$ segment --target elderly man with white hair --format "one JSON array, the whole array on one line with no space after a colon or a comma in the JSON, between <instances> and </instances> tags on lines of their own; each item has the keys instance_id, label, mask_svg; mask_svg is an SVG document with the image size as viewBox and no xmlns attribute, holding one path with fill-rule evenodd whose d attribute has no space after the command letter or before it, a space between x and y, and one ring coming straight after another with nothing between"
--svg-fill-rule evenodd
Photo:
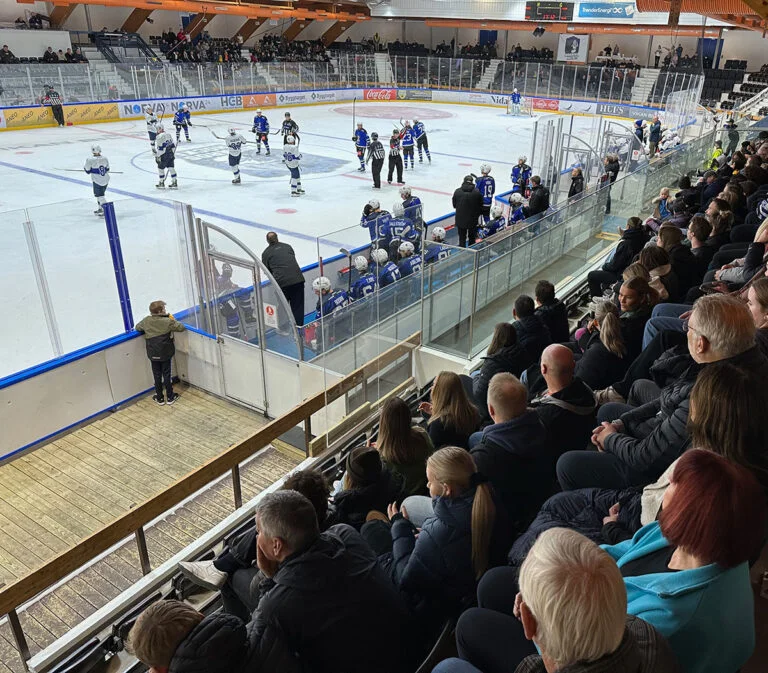
<instances>
[{"instance_id":1,"label":"elderly man with white hair","mask_svg":"<svg viewBox=\"0 0 768 673\"><path fill-rule=\"evenodd\" d=\"M676 673L681 669L667 641L647 622L626 614L627 604L626 590L621 572L612 558L595 544L580 534L563 528L553 528L542 534L530 551L520 571L518 594L512 567L496 568L485 574L478 587L478 607L466 611L459 619L456 638L460 659L447 659L434 668L433 673L554 673L561 671L571 673Z\"/></svg>"}]
</instances>

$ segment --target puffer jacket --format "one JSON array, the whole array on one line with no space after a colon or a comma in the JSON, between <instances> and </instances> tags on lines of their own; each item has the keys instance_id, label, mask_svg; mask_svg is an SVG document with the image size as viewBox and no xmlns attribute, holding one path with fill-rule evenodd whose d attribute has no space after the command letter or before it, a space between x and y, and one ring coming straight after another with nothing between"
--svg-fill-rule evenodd
<instances>
[{"instance_id":1,"label":"puffer jacket","mask_svg":"<svg viewBox=\"0 0 768 673\"><path fill-rule=\"evenodd\" d=\"M145 338L146 350L148 358L153 361L162 361L169 360L175 355L175 347L173 339L173 332L181 332L185 330L185 326L179 322L170 314L148 315L135 326L135 330L142 333Z\"/></svg>"},{"instance_id":2,"label":"puffer jacket","mask_svg":"<svg viewBox=\"0 0 768 673\"><path fill-rule=\"evenodd\" d=\"M552 343L552 338L548 328L539 314L534 314L517 320L513 323L516 332L518 344L525 348L529 356L529 365L537 361L546 347Z\"/></svg>"},{"instance_id":3,"label":"puffer jacket","mask_svg":"<svg viewBox=\"0 0 768 673\"><path fill-rule=\"evenodd\" d=\"M642 343L645 326L651 315L651 310L647 308L641 308L634 311L627 311L620 314L620 321L622 334L627 350L626 358L629 365L639 355L642 349Z\"/></svg>"},{"instance_id":4,"label":"puffer jacket","mask_svg":"<svg viewBox=\"0 0 768 673\"><path fill-rule=\"evenodd\" d=\"M601 390L622 379L632 361L626 353L622 358L608 350L601 341L599 332L594 332L587 341L586 348L581 358L576 362L575 375L581 379L593 390Z\"/></svg>"},{"instance_id":5,"label":"puffer jacket","mask_svg":"<svg viewBox=\"0 0 768 673\"><path fill-rule=\"evenodd\" d=\"M491 422L487 407L487 394L490 381L496 373L510 372L519 378L522 373L531 363L531 358L526 349L518 343L501 349L492 355L485 357L479 373L473 380L473 398L481 416L481 425Z\"/></svg>"},{"instance_id":6,"label":"puffer jacket","mask_svg":"<svg viewBox=\"0 0 768 673\"><path fill-rule=\"evenodd\" d=\"M633 259L647 243L649 238L644 229L638 227L625 230L612 258L602 265L603 270L619 275L631 264Z\"/></svg>"},{"instance_id":7,"label":"puffer jacket","mask_svg":"<svg viewBox=\"0 0 768 673\"><path fill-rule=\"evenodd\" d=\"M333 497L334 511L331 524L347 524L359 529L365 521L367 514L372 510L386 512L389 504L393 502L399 502L406 496L406 486L404 477L399 473L392 471L383 466L379 480L375 483L363 487L348 489L340 492Z\"/></svg>"},{"instance_id":8,"label":"puffer jacket","mask_svg":"<svg viewBox=\"0 0 768 673\"><path fill-rule=\"evenodd\" d=\"M556 300L547 304L543 304L536 309L535 313L540 316L550 332L550 335L553 343L563 343L569 341L569 332L568 313L566 305L560 300Z\"/></svg>"}]
</instances>

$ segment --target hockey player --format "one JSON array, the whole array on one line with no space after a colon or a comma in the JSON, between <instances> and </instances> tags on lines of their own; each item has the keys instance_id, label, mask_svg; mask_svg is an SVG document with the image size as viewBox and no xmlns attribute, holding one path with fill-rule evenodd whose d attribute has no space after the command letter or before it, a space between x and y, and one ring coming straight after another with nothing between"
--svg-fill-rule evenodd
<instances>
[{"instance_id":1,"label":"hockey player","mask_svg":"<svg viewBox=\"0 0 768 673\"><path fill-rule=\"evenodd\" d=\"M266 152L266 156L270 156L270 150L268 138L270 129L268 119L263 114L261 109L257 109L253 122L252 132L256 134L257 155L261 153L261 145L263 142Z\"/></svg>"},{"instance_id":2,"label":"hockey player","mask_svg":"<svg viewBox=\"0 0 768 673\"><path fill-rule=\"evenodd\" d=\"M518 160L518 164L514 166L511 172L511 179L513 184L512 191L524 194L529 187L529 181L532 174L532 170L530 166L527 165L527 156L521 155Z\"/></svg>"},{"instance_id":3,"label":"hockey player","mask_svg":"<svg viewBox=\"0 0 768 673\"><path fill-rule=\"evenodd\" d=\"M153 155L157 155L156 146L157 127L160 122L152 108L149 104L145 104L143 110L147 126L147 130L152 150Z\"/></svg>"},{"instance_id":4,"label":"hockey player","mask_svg":"<svg viewBox=\"0 0 768 673\"><path fill-rule=\"evenodd\" d=\"M245 319L246 325L251 325L257 320L254 314L252 292L236 292L241 287L232 281L233 269L231 264L225 262L222 266L220 275L214 262L213 266L217 296L221 299L219 306L219 311L225 319L228 335L237 338L241 337L240 327L241 329L240 312Z\"/></svg>"},{"instance_id":5,"label":"hockey player","mask_svg":"<svg viewBox=\"0 0 768 673\"><path fill-rule=\"evenodd\" d=\"M398 259L398 254L400 243L405 241L410 242L417 251L421 245L420 233L414 226L412 221L405 216L404 207L399 203L394 204L392 213L393 217L388 221L388 235L389 241L388 248L390 252L390 258L394 260Z\"/></svg>"},{"instance_id":6,"label":"hockey player","mask_svg":"<svg viewBox=\"0 0 768 673\"><path fill-rule=\"evenodd\" d=\"M297 197L305 193L301 186L300 169L299 167L302 156L295 147L296 141L295 137L287 135L284 147L284 156L283 160L290 171L291 197Z\"/></svg>"},{"instance_id":7,"label":"hockey player","mask_svg":"<svg viewBox=\"0 0 768 673\"><path fill-rule=\"evenodd\" d=\"M407 186L402 186L399 191L400 196L403 200L402 204L404 208L405 217L411 220L416 228L421 231L424 225L423 214L423 208L421 200L417 197L412 195L411 187Z\"/></svg>"},{"instance_id":8,"label":"hockey player","mask_svg":"<svg viewBox=\"0 0 768 673\"><path fill-rule=\"evenodd\" d=\"M523 200L522 194L518 192L515 192L510 195L510 214L508 220L508 225L514 224L525 219Z\"/></svg>"},{"instance_id":9,"label":"hockey player","mask_svg":"<svg viewBox=\"0 0 768 673\"><path fill-rule=\"evenodd\" d=\"M63 111L62 100L58 92L54 89L52 85L44 85L44 95L41 104L50 107L55 120L60 127L64 127L65 123Z\"/></svg>"},{"instance_id":10,"label":"hockey player","mask_svg":"<svg viewBox=\"0 0 768 673\"><path fill-rule=\"evenodd\" d=\"M521 106L523 99L517 88L515 88L510 96L511 111L513 115L519 115L521 110Z\"/></svg>"},{"instance_id":11,"label":"hockey player","mask_svg":"<svg viewBox=\"0 0 768 673\"><path fill-rule=\"evenodd\" d=\"M378 139L378 134L374 131L371 135L371 142L368 148L368 155L366 159L366 163L372 159L371 172L373 180L373 189L381 189L380 176L384 161L385 155L385 150L383 145Z\"/></svg>"},{"instance_id":12,"label":"hockey player","mask_svg":"<svg viewBox=\"0 0 768 673\"><path fill-rule=\"evenodd\" d=\"M332 291L331 281L326 276L320 276L313 281L312 286L313 290L318 297L316 308L316 312L314 320L329 316L335 312L349 305L350 301L349 296L346 291L340 289Z\"/></svg>"},{"instance_id":13,"label":"hockey player","mask_svg":"<svg viewBox=\"0 0 768 673\"><path fill-rule=\"evenodd\" d=\"M229 154L228 160L229 164L233 171L234 177L232 184L241 184L241 179L239 166L242 154L242 145L247 142L243 136L239 134L235 128L228 128L228 136L226 142Z\"/></svg>"},{"instance_id":14,"label":"hockey player","mask_svg":"<svg viewBox=\"0 0 768 673\"><path fill-rule=\"evenodd\" d=\"M158 134L156 138L156 145L157 151L156 160L158 167L159 181L156 187L163 190L165 186L166 171L169 171L172 181L168 188L177 189L177 175L175 169L175 150L176 146L171 135L165 131L163 124L158 124L157 128Z\"/></svg>"},{"instance_id":15,"label":"hockey player","mask_svg":"<svg viewBox=\"0 0 768 673\"><path fill-rule=\"evenodd\" d=\"M372 247L388 247L390 235L389 222L391 219L391 214L387 211L381 210L379 201L375 199L371 199L366 205L363 210L363 215L360 223L362 227L368 229Z\"/></svg>"},{"instance_id":16,"label":"hockey player","mask_svg":"<svg viewBox=\"0 0 768 673\"><path fill-rule=\"evenodd\" d=\"M403 153L404 168L407 169L410 158L411 169L414 169L414 151L415 137L411 126L410 121L406 120L403 129L400 134Z\"/></svg>"},{"instance_id":17,"label":"hockey player","mask_svg":"<svg viewBox=\"0 0 768 673\"><path fill-rule=\"evenodd\" d=\"M101 155L101 147L95 143L91 148L92 155L85 160L84 171L92 178L93 191L98 204L98 209L93 212L97 215L104 216L103 206L106 201L105 194L109 181L109 162L107 158Z\"/></svg>"},{"instance_id":18,"label":"hockey player","mask_svg":"<svg viewBox=\"0 0 768 673\"><path fill-rule=\"evenodd\" d=\"M401 155L401 146L400 131L397 129L393 129L392 135L389 140L389 148L388 178L387 180L390 185L392 182L393 174L397 169L397 183L403 185L403 163Z\"/></svg>"},{"instance_id":19,"label":"hockey player","mask_svg":"<svg viewBox=\"0 0 768 673\"><path fill-rule=\"evenodd\" d=\"M404 240L400 245L398 251L400 261L398 265L401 277L404 278L414 273L420 274L422 266L422 260L421 256L415 253L415 249L413 243Z\"/></svg>"},{"instance_id":20,"label":"hockey player","mask_svg":"<svg viewBox=\"0 0 768 673\"><path fill-rule=\"evenodd\" d=\"M291 115L290 112L285 112L284 119L281 129L281 133L283 137L284 147L288 142L288 137L294 137L294 143L292 144L298 145L299 137L298 133L299 127L297 123L291 119Z\"/></svg>"},{"instance_id":21,"label":"hockey player","mask_svg":"<svg viewBox=\"0 0 768 673\"><path fill-rule=\"evenodd\" d=\"M481 240L493 235L507 228L506 218L503 215L503 207L498 204L494 204L490 210L490 219L485 225L485 226L478 229L478 239Z\"/></svg>"},{"instance_id":22,"label":"hockey player","mask_svg":"<svg viewBox=\"0 0 768 673\"><path fill-rule=\"evenodd\" d=\"M360 165L358 172L365 172L365 156L366 150L370 143L370 140L367 132L364 128L362 123L358 121L357 126L352 139L355 143L356 152Z\"/></svg>"},{"instance_id":23,"label":"hockey player","mask_svg":"<svg viewBox=\"0 0 768 673\"><path fill-rule=\"evenodd\" d=\"M446 245L443 245L446 235L446 230L442 227L437 226L432 229L431 237L433 244L428 245L424 257L424 264L431 264L437 261L445 259L450 256L450 251Z\"/></svg>"},{"instance_id":24,"label":"hockey player","mask_svg":"<svg viewBox=\"0 0 768 673\"><path fill-rule=\"evenodd\" d=\"M427 134L423 122L415 118L414 117L413 131L417 146L419 157L419 162L422 163L423 159L422 150L424 150L426 154L429 163L431 163L431 156L429 151Z\"/></svg>"},{"instance_id":25,"label":"hockey player","mask_svg":"<svg viewBox=\"0 0 768 673\"><path fill-rule=\"evenodd\" d=\"M401 278L400 270L393 262L389 261L389 256L386 250L382 248L378 248L371 252L371 257L373 264L372 272L376 276L379 288L383 288L395 282Z\"/></svg>"},{"instance_id":26,"label":"hockey player","mask_svg":"<svg viewBox=\"0 0 768 673\"><path fill-rule=\"evenodd\" d=\"M189 134L189 126L191 126L191 116L187 105L183 103L179 103L179 108L174 115L173 123L176 129L176 144L179 142L182 128L184 131L186 142L191 142Z\"/></svg>"},{"instance_id":27,"label":"hockey player","mask_svg":"<svg viewBox=\"0 0 768 673\"><path fill-rule=\"evenodd\" d=\"M485 163L480 166L481 176L475 179L475 186L480 192L483 198L482 215L485 223L489 221L489 216L495 190L495 179L490 176L492 168L489 164Z\"/></svg>"},{"instance_id":28,"label":"hockey player","mask_svg":"<svg viewBox=\"0 0 768 673\"><path fill-rule=\"evenodd\" d=\"M356 300L364 298L374 293L376 289L376 279L373 273L368 270L368 262L364 256L357 256L354 260L354 268L358 271L359 277L351 286L351 296L352 300Z\"/></svg>"}]
</instances>

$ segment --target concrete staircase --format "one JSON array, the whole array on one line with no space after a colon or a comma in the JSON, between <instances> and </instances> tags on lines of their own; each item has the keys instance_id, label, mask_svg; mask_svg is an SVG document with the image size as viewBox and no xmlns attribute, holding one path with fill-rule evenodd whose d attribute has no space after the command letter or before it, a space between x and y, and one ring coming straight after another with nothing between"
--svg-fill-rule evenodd
<instances>
[{"instance_id":1,"label":"concrete staircase","mask_svg":"<svg viewBox=\"0 0 768 673\"><path fill-rule=\"evenodd\" d=\"M395 78L389 55L386 53L376 53L374 57L377 78L380 85L391 84L395 84Z\"/></svg>"},{"instance_id":2,"label":"concrete staircase","mask_svg":"<svg viewBox=\"0 0 768 673\"><path fill-rule=\"evenodd\" d=\"M639 103L647 103L649 96L653 90L660 73L660 69L648 68L642 68L639 75L636 79L631 94L631 101Z\"/></svg>"},{"instance_id":3,"label":"concrete staircase","mask_svg":"<svg viewBox=\"0 0 768 673\"><path fill-rule=\"evenodd\" d=\"M258 62L254 64L256 72L266 81L269 86L273 88L277 87L279 83L270 73L268 69L262 64L262 63Z\"/></svg>"},{"instance_id":4,"label":"concrete staircase","mask_svg":"<svg viewBox=\"0 0 768 673\"><path fill-rule=\"evenodd\" d=\"M129 97L134 95L134 88L129 76L125 73L119 70L105 59L103 55L96 47L81 47L81 52L88 61L94 80L93 85L95 90L101 91L105 91L111 86L115 86L120 94Z\"/></svg>"},{"instance_id":5,"label":"concrete staircase","mask_svg":"<svg viewBox=\"0 0 768 673\"><path fill-rule=\"evenodd\" d=\"M493 82L499 67L504 62L500 59L491 59L489 64L486 68L475 87L477 89L488 90Z\"/></svg>"}]
</instances>

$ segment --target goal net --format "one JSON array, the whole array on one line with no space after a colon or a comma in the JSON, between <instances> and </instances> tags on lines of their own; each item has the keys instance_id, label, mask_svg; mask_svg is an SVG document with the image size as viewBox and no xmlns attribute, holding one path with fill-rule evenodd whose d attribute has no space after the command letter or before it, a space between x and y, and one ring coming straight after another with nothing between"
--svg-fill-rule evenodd
<instances>
[{"instance_id":1,"label":"goal net","mask_svg":"<svg viewBox=\"0 0 768 673\"><path fill-rule=\"evenodd\" d=\"M532 99L529 97L522 97L520 104L516 106L512 101L511 96L509 96L507 102L507 107L506 111L509 115L532 116L533 112L532 105Z\"/></svg>"}]
</instances>

